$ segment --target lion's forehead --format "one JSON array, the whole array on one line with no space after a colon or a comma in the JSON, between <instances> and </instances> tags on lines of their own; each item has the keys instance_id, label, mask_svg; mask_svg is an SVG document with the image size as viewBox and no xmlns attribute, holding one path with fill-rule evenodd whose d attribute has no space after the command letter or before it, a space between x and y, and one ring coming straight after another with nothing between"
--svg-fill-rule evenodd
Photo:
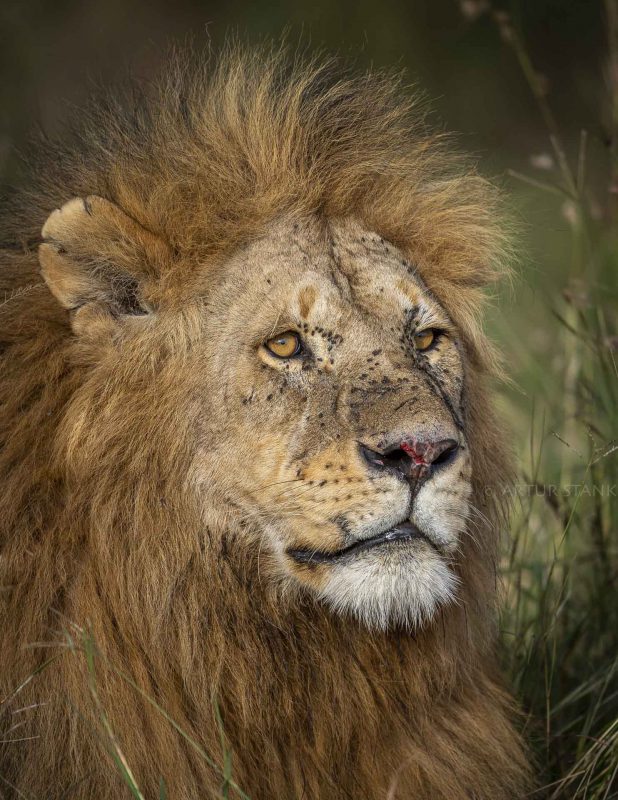
<instances>
[{"instance_id":1,"label":"lion's forehead","mask_svg":"<svg viewBox=\"0 0 618 800\"><path fill-rule=\"evenodd\" d=\"M418 323L424 325L447 325L449 321L445 310L429 291L411 263L400 250L377 234L365 229L359 222L349 219L324 222L314 219L299 221L280 221L266 235L243 250L232 265L233 281L237 286L236 295L243 294L245 303L253 316L262 309L267 314L299 320L311 320L316 324L339 325L338 333L343 333L345 329L358 335L367 322L393 321L395 315L414 310Z\"/></svg>"}]
</instances>

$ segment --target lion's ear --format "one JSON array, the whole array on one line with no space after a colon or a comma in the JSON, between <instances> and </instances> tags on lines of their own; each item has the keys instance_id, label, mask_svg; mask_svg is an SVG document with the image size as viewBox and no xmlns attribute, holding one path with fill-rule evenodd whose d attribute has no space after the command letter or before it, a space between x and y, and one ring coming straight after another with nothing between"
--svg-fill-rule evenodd
<instances>
[{"instance_id":1,"label":"lion's ear","mask_svg":"<svg viewBox=\"0 0 618 800\"><path fill-rule=\"evenodd\" d=\"M154 285L162 265L169 257L169 246L126 214L116 205L100 197L90 196L70 200L49 216L42 229L43 241L39 248L39 258L42 274L47 286L63 307L74 311L87 309L116 318L122 316L148 313L147 287Z\"/></svg>"}]
</instances>

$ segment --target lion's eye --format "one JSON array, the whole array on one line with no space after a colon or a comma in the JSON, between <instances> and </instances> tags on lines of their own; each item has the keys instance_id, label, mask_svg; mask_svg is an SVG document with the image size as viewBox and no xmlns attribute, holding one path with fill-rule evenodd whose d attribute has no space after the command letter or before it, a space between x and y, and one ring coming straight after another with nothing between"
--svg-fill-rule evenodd
<instances>
[{"instance_id":1,"label":"lion's eye","mask_svg":"<svg viewBox=\"0 0 618 800\"><path fill-rule=\"evenodd\" d=\"M302 346L300 338L298 334L292 331L288 331L270 339L265 343L265 347L275 356L286 359L291 358L299 354L302 350Z\"/></svg>"},{"instance_id":2,"label":"lion's eye","mask_svg":"<svg viewBox=\"0 0 618 800\"><path fill-rule=\"evenodd\" d=\"M415 349L418 351L424 351L428 350L437 338L436 333L433 329L429 329L416 333L413 338Z\"/></svg>"}]
</instances>

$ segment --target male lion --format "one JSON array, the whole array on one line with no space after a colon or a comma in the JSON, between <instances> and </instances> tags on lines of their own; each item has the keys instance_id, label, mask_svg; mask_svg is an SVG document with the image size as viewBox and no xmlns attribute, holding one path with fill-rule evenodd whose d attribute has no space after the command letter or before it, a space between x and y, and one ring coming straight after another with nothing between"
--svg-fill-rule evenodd
<instances>
[{"instance_id":1,"label":"male lion","mask_svg":"<svg viewBox=\"0 0 618 800\"><path fill-rule=\"evenodd\" d=\"M330 65L287 63L283 56L229 51L214 70L177 65L140 99L99 105L61 146L43 142L26 190L9 199L3 218L2 281L7 300L1 309L0 690L2 705L0 791L5 798L120 798L132 780L146 799L164 795L173 800L238 796L237 786L252 800L387 800L496 800L522 797L529 772L494 655L497 540L502 517L498 500L509 480L504 435L491 410L487 388L496 360L478 324L484 286L503 267L506 249L492 189L423 125L421 112L388 76L343 76Z\"/></svg>"}]
</instances>

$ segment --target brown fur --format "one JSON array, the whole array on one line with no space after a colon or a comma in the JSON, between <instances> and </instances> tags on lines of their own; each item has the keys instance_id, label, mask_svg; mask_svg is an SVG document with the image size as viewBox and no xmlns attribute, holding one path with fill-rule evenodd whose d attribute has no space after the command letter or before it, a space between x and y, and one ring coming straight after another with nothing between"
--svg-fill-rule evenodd
<instances>
[{"instance_id":1,"label":"brown fur","mask_svg":"<svg viewBox=\"0 0 618 800\"><path fill-rule=\"evenodd\" d=\"M79 645L78 627L90 631L103 657L96 662L98 694L123 753L145 797L156 797L161 774L172 799L218 797L222 778L116 670L122 670L221 766L224 758L212 704L217 703L233 759L233 778L253 800L288 798L376 800L389 796L416 800L521 798L528 780L526 761L494 660L495 573L501 492L509 480L504 436L491 411L486 388L496 360L479 326L484 286L503 270L507 249L492 188L423 125L421 111L388 76L341 77L330 65L287 65L277 54L229 52L214 70L176 65L164 83L123 107L109 103L94 110L63 147L44 145L27 193L12 198L3 217L0 283L8 299L0 309L0 482L0 697L6 731L17 719L25 724L0 743L0 797L40 797L111 798L122 796L121 782L105 751L106 738L80 653L64 646L67 634ZM456 568L462 583L461 598L413 635L401 629L368 630L354 620L332 613L306 592L293 592L273 578L277 566L255 541L255 525L222 497L230 468L203 413L202 398L215 391L216 330L204 341L210 294L225 284L228 257L258 242L278 220L316 219L356 219L411 260L460 333L464 355L465 427L471 453L473 498L484 520L463 542ZM125 214L66 233L72 244L40 255L51 290L75 311L65 311L40 278L36 244L48 214L70 197L104 196ZM106 292L129 274L124 300L139 286L140 301L160 310L156 325L137 315L124 321ZM220 435L251 458L253 442L239 441L233 400ZM320 302L317 292L307 288L301 299L303 315ZM14 690L55 652L60 655L14 695ZM312 461L316 481L326 470L326 458ZM217 466L201 467L214 448ZM85 265L86 277L70 272L77 263Z\"/></svg>"}]
</instances>

